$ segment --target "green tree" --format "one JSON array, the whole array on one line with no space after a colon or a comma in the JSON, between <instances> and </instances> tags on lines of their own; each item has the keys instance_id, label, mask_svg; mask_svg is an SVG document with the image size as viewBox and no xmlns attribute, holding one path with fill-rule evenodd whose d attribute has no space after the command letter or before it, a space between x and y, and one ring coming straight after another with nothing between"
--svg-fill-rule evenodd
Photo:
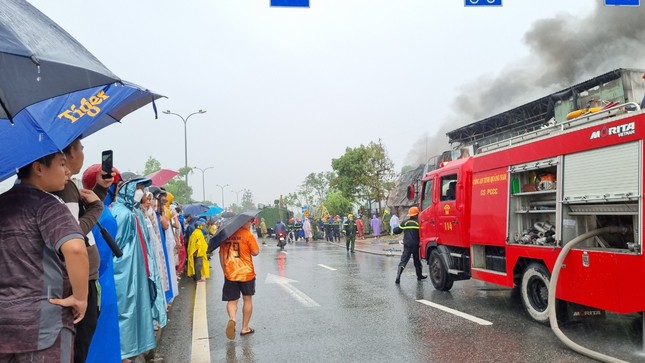
<instances>
[{"instance_id":1,"label":"green tree","mask_svg":"<svg viewBox=\"0 0 645 363\"><path fill-rule=\"evenodd\" d=\"M291 206L294 207L300 207L302 204L297 193L290 193L285 196L283 196L282 200L283 204L287 207Z\"/></svg>"},{"instance_id":2,"label":"green tree","mask_svg":"<svg viewBox=\"0 0 645 363\"><path fill-rule=\"evenodd\" d=\"M231 203L227 208L228 209L234 213L240 213L243 209L243 208L235 203Z\"/></svg>"},{"instance_id":3,"label":"green tree","mask_svg":"<svg viewBox=\"0 0 645 363\"><path fill-rule=\"evenodd\" d=\"M352 202L348 198L347 199L341 191L333 190L328 193L324 203L328 211L332 215L343 215L352 212Z\"/></svg>"},{"instance_id":4,"label":"green tree","mask_svg":"<svg viewBox=\"0 0 645 363\"><path fill-rule=\"evenodd\" d=\"M356 148L351 148L347 147L344 155L337 159L332 159L332 168L336 173L336 177L330 181L330 186L341 192L345 198L353 201L359 193L368 182L367 177L369 164L367 163L368 159L368 150L363 144Z\"/></svg>"},{"instance_id":5,"label":"green tree","mask_svg":"<svg viewBox=\"0 0 645 363\"><path fill-rule=\"evenodd\" d=\"M144 166L143 176L144 175L148 175L161 169L161 163L156 159L151 156L149 156Z\"/></svg>"},{"instance_id":6,"label":"green tree","mask_svg":"<svg viewBox=\"0 0 645 363\"><path fill-rule=\"evenodd\" d=\"M179 178L174 178L164 185L164 189L173 194L176 202L183 204L188 204L193 202L192 195L193 191L192 188L187 185L184 178L187 172L192 172L192 169L181 168L179 171ZM150 155L144 166L143 175L148 175L161 169L161 164L158 160L151 156Z\"/></svg>"},{"instance_id":7,"label":"green tree","mask_svg":"<svg viewBox=\"0 0 645 363\"><path fill-rule=\"evenodd\" d=\"M164 188L175 196L175 201L183 205L193 203L194 201L192 198L193 191L192 187L187 186L184 179L173 179L164 185Z\"/></svg>"},{"instance_id":8,"label":"green tree","mask_svg":"<svg viewBox=\"0 0 645 363\"><path fill-rule=\"evenodd\" d=\"M368 162L368 175L366 189L370 198L377 201L379 214L382 209L382 203L386 198L386 192L394 187L394 182L397 174L394 171L394 165L388 155L385 147L379 138L378 143L371 142L368 146L369 155Z\"/></svg>"},{"instance_id":9,"label":"green tree","mask_svg":"<svg viewBox=\"0 0 645 363\"><path fill-rule=\"evenodd\" d=\"M309 173L299 188L298 193L303 201L308 205L318 204L326 198L330 185L330 181L334 179L336 176L335 172L331 171L329 172Z\"/></svg>"},{"instance_id":10,"label":"green tree","mask_svg":"<svg viewBox=\"0 0 645 363\"><path fill-rule=\"evenodd\" d=\"M243 195L242 200L242 204L241 206L243 210L254 209L255 209L255 205L253 201L253 195L251 191L247 189L245 189Z\"/></svg>"},{"instance_id":11,"label":"green tree","mask_svg":"<svg viewBox=\"0 0 645 363\"><path fill-rule=\"evenodd\" d=\"M387 155L387 152L380 139L378 143L371 142L367 146L361 145L356 148L346 148L345 154L337 159L332 159L332 167L338 176L331 181L331 186L339 190L343 196L353 202L361 200L369 204L375 201L378 205L379 214L382 207L382 203L385 199L385 194L393 185L395 174L393 170L393 163Z\"/></svg>"}]
</instances>

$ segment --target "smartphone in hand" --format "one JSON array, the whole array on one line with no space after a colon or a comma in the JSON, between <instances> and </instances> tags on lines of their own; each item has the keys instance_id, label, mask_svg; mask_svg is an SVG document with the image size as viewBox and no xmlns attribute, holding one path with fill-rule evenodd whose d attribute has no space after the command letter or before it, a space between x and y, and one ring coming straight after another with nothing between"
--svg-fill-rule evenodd
<instances>
[{"instance_id":1,"label":"smartphone in hand","mask_svg":"<svg viewBox=\"0 0 645 363\"><path fill-rule=\"evenodd\" d=\"M113 151L111 150L106 150L102 152L102 171L108 174L102 174L103 179L108 179L112 177L113 159Z\"/></svg>"}]
</instances>

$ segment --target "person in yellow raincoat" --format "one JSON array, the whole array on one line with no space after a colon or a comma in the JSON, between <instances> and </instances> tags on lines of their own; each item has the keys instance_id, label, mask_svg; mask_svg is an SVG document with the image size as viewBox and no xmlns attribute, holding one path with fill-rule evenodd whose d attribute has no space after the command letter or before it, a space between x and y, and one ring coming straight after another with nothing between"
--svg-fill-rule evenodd
<instances>
[{"instance_id":1,"label":"person in yellow raincoat","mask_svg":"<svg viewBox=\"0 0 645 363\"><path fill-rule=\"evenodd\" d=\"M217 230L217 227L213 221L209 221L211 222L208 222L209 226L208 228L209 234L209 239L213 237L215 234Z\"/></svg>"},{"instance_id":2,"label":"person in yellow raincoat","mask_svg":"<svg viewBox=\"0 0 645 363\"><path fill-rule=\"evenodd\" d=\"M197 224L197 228L195 230L190 236L188 246L188 253L187 276L190 277L192 276L195 281L200 282L204 282L206 278L210 278L210 270L209 261L207 257L207 253L208 245L204 236L203 230L206 224L206 219L200 218Z\"/></svg>"}]
</instances>

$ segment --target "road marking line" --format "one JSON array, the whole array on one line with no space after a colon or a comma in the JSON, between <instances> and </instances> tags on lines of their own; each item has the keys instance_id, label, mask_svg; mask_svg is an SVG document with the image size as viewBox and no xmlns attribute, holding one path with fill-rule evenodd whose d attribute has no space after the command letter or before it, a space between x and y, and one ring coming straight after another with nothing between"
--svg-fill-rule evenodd
<instances>
[{"instance_id":1,"label":"road marking line","mask_svg":"<svg viewBox=\"0 0 645 363\"><path fill-rule=\"evenodd\" d=\"M264 283L272 283L280 285L287 293L297 300L306 307L318 307L320 306L317 302L295 287L290 283L298 281L289 278L268 273Z\"/></svg>"},{"instance_id":2,"label":"road marking line","mask_svg":"<svg viewBox=\"0 0 645 363\"><path fill-rule=\"evenodd\" d=\"M327 266L323 264L318 264L318 266L334 271L338 270L337 269Z\"/></svg>"},{"instance_id":3,"label":"road marking line","mask_svg":"<svg viewBox=\"0 0 645 363\"><path fill-rule=\"evenodd\" d=\"M481 325L492 325L493 323L483 319L473 316L469 314L458 311L426 300L415 300L418 302L438 309L469 320Z\"/></svg>"},{"instance_id":4,"label":"road marking line","mask_svg":"<svg viewBox=\"0 0 645 363\"><path fill-rule=\"evenodd\" d=\"M208 325L206 305L206 295L205 291L206 287L206 282L197 282L196 291L193 313L194 314L193 321L191 357L191 363L211 363L210 357L211 355L210 350L208 330Z\"/></svg>"},{"instance_id":5,"label":"road marking line","mask_svg":"<svg viewBox=\"0 0 645 363\"><path fill-rule=\"evenodd\" d=\"M320 306L320 305L301 291L292 285L287 283L278 284L283 288L292 296L301 303L304 307L316 307Z\"/></svg>"}]
</instances>

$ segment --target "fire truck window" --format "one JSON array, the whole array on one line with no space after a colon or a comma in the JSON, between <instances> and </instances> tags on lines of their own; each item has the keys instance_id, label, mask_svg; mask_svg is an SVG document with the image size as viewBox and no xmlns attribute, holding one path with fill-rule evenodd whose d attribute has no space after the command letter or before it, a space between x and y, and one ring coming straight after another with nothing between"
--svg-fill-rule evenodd
<instances>
[{"instance_id":1,"label":"fire truck window","mask_svg":"<svg viewBox=\"0 0 645 363\"><path fill-rule=\"evenodd\" d=\"M424 210L428 208L432 203L432 180L430 180L425 183L423 191L422 200L422 210Z\"/></svg>"},{"instance_id":2,"label":"fire truck window","mask_svg":"<svg viewBox=\"0 0 645 363\"><path fill-rule=\"evenodd\" d=\"M456 199L456 191L457 175L446 176L441 178L441 186L442 190L441 197L441 201L451 201Z\"/></svg>"}]
</instances>

